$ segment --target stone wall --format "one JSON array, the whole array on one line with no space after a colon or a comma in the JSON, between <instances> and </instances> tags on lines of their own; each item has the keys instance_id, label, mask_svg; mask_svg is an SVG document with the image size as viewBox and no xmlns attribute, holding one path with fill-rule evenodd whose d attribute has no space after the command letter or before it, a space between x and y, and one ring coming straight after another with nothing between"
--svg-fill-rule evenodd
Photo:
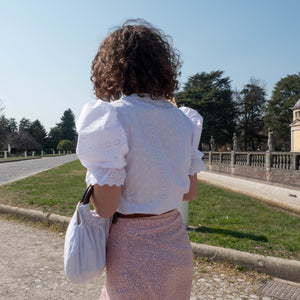
<instances>
[{"instance_id":1,"label":"stone wall","mask_svg":"<svg viewBox=\"0 0 300 300\"><path fill-rule=\"evenodd\" d=\"M215 152L204 152L204 160L207 170L245 177L247 177L264 181L292 186L300 188L300 153L290 152Z\"/></svg>"}]
</instances>

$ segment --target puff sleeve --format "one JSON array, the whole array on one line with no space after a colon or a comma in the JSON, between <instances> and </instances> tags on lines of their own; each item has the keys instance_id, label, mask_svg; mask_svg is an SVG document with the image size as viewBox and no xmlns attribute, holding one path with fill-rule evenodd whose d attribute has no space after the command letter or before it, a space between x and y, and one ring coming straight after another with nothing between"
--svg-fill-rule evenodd
<instances>
[{"instance_id":1,"label":"puff sleeve","mask_svg":"<svg viewBox=\"0 0 300 300\"><path fill-rule=\"evenodd\" d=\"M87 184L96 184L103 185L107 184L111 186L115 185L119 186L124 184L126 174L124 168L126 165L126 156L128 152L128 148L126 134L124 129L118 120L116 110L110 103L98 100L85 104L76 123L78 138L76 153L82 164L87 168L86 181Z\"/></svg>"},{"instance_id":2,"label":"puff sleeve","mask_svg":"<svg viewBox=\"0 0 300 300\"><path fill-rule=\"evenodd\" d=\"M206 170L205 164L204 163L202 159L203 155L203 153L198 150L198 148L202 131L203 122L203 118L202 117L196 110L186 107L180 107L179 109L187 116L191 123L192 131L192 143L191 164L189 174L190 175Z\"/></svg>"}]
</instances>

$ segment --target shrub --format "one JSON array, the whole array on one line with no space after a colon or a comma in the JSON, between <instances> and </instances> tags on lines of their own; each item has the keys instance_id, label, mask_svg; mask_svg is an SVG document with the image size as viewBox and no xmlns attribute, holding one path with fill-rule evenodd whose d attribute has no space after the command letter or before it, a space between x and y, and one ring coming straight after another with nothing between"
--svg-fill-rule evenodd
<instances>
[{"instance_id":1,"label":"shrub","mask_svg":"<svg viewBox=\"0 0 300 300\"><path fill-rule=\"evenodd\" d=\"M61 140L57 146L57 150L62 151L73 151L73 143L69 140Z\"/></svg>"}]
</instances>

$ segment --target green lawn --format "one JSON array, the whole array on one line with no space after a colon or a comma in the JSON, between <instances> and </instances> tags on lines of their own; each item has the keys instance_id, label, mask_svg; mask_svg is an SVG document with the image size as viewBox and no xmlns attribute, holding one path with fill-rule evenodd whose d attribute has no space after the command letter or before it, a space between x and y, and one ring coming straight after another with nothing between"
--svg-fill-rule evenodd
<instances>
[{"instance_id":1,"label":"green lawn","mask_svg":"<svg viewBox=\"0 0 300 300\"><path fill-rule=\"evenodd\" d=\"M85 170L78 160L77 160L38 174L1 187L0 188L0 203L5 204L9 204L13 206L28 207L34 209L38 209L47 212L70 216L71 216L77 203L80 199L85 187Z\"/></svg>"},{"instance_id":2,"label":"green lawn","mask_svg":"<svg viewBox=\"0 0 300 300\"><path fill-rule=\"evenodd\" d=\"M191 241L230 248L253 253L300 260L300 218L286 213L250 198L211 186L199 183L198 199L189 204L189 224L196 229L189 232ZM85 170L78 160L53 169L46 171L31 177L0 187L0 203L41 210L48 212L71 216L79 199L85 187Z\"/></svg>"},{"instance_id":3,"label":"green lawn","mask_svg":"<svg viewBox=\"0 0 300 300\"><path fill-rule=\"evenodd\" d=\"M269 255L300 260L300 218L281 211L277 209L248 197L227 191L206 184L198 183L198 197L196 201L190 203L189 210L189 224L196 227L195 230L189 233L191 240L200 243L226 247L243 251L253 252L252 253Z\"/></svg>"}]
</instances>

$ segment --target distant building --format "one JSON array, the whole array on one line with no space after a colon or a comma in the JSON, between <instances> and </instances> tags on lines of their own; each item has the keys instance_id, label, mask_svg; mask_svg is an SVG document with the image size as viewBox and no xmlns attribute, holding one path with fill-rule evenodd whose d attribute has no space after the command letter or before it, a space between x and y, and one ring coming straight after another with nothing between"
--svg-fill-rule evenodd
<instances>
[{"instance_id":1,"label":"distant building","mask_svg":"<svg viewBox=\"0 0 300 300\"><path fill-rule=\"evenodd\" d=\"M293 121L290 125L291 129L291 151L294 152L300 152L300 98L296 103L294 107L292 108L293 112Z\"/></svg>"}]
</instances>

